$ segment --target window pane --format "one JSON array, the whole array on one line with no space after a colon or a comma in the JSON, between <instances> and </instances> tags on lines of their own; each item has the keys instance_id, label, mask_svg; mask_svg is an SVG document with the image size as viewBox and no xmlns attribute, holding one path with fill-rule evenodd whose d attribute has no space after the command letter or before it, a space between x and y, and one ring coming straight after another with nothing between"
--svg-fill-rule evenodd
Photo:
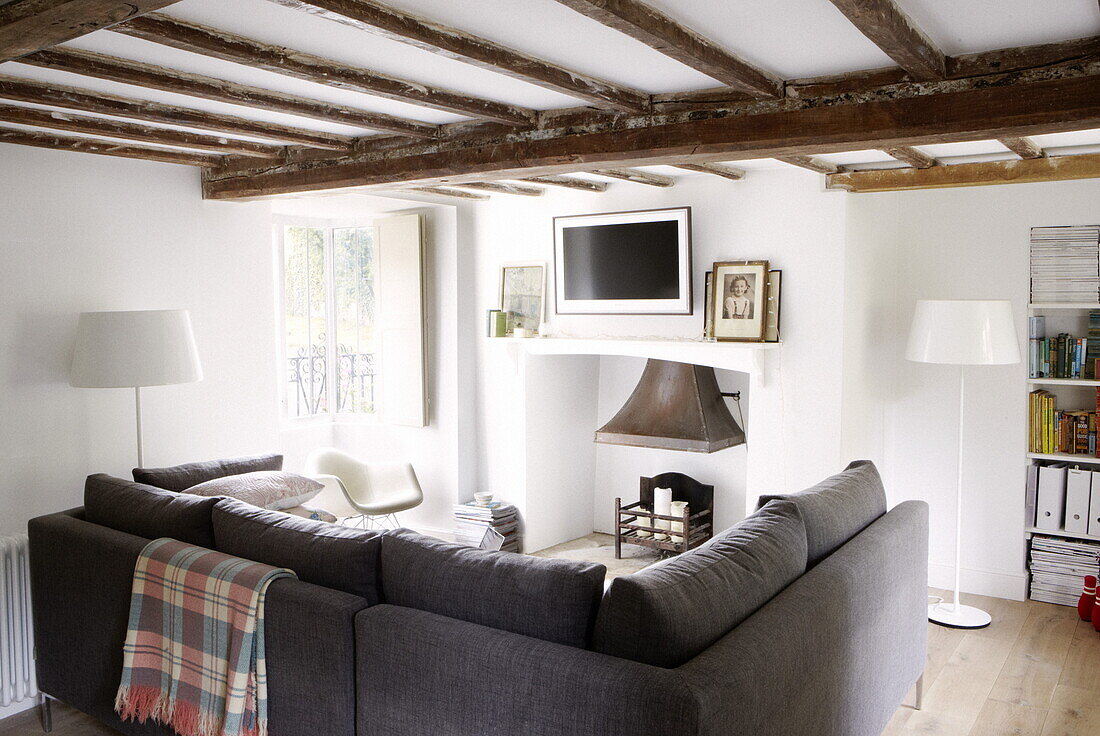
<instances>
[{"instance_id":1,"label":"window pane","mask_svg":"<svg viewBox=\"0 0 1100 736\"><path fill-rule=\"evenodd\" d=\"M374 326L375 306L375 229L371 227L334 228L333 239L336 343L339 357L336 374L338 403L337 412L373 413L375 404L374 375L377 351Z\"/></svg>"},{"instance_id":2,"label":"window pane","mask_svg":"<svg viewBox=\"0 0 1100 736\"><path fill-rule=\"evenodd\" d=\"M290 417L306 416L327 411L325 349L326 300L324 270L324 231L319 228L288 226L284 232L284 265L285 353L288 363L287 410Z\"/></svg>"}]
</instances>

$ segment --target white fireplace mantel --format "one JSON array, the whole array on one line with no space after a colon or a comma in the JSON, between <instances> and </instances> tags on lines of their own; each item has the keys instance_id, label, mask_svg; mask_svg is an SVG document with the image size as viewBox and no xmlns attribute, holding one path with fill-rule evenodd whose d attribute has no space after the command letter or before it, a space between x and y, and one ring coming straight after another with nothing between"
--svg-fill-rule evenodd
<instances>
[{"instance_id":1,"label":"white fireplace mantel","mask_svg":"<svg viewBox=\"0 0 1100 736\"><path fill-rule=\"evenodd\" d=\"M768 355L781 347L781 343L712 342L693 339L659 338L605 337L540 337L536 338L488 338L489 342L505 344L514 349L521 349L530 355L605 355L649 358L702 365L749 374L762 385L767 384Z\"/></svg>"}]
</instances>

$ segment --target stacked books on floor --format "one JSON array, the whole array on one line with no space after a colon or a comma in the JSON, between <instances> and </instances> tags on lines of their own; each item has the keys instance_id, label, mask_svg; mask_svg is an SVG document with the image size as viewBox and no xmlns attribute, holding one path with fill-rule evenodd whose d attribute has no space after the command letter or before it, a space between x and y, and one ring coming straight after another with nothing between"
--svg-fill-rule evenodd
<instances>
[{"instance_id":1,"label":"stacked books on floor","mask_svg":"<svg viewBox=\"0 0 1100 736\"><path fill-rule=\"evenodd\" d=\"M1097 575L1100 543L1095 542L1071 540L1035 534L1032 539L1030 557L1031 586L1030 599L1075 607L1081 594L1084 575Z\"/></svg>"},{"instance_id":2,"label":"stacked books on floor","mask_svg":"<svg viewBox=\"0 0 1100 736\"><path fill-rule=\"evenodd\" d=\"M1055 395L1045 390L1036 390L1029 394L1029 433L1028 452L1051 454L1086 455L1092 457L1100 457L1097 444L1097 411L1100 407L1100 389L1096 389L1096 407L1092 410L1061 410L1057 408Z\"/></svg>"},{"instance_id":3,"label":"stacked books on floor","mask_svg":"<svg viewBox=\"0 0 1100 736\"><path fill-rule=\"evenodd\" d=\"M505 537L502 551L520 552L519 522L517 510L514 505L495 502L483 506L472 501L454 506L456 542L475 547L480 546L486 530L492 528Z\"/></svg>"},{"instance_id":4,"label":"stacked books on floor","mask_svg":"<svg viewBox=\"0 0 1100 736\"><path fill-rule=\"evenodd\" d=\"M1097 303L1100 299L1100 226L1035 227L1031 229L1030 251L1031 257L1031 303Z\"/></svg>"}]
</instances>

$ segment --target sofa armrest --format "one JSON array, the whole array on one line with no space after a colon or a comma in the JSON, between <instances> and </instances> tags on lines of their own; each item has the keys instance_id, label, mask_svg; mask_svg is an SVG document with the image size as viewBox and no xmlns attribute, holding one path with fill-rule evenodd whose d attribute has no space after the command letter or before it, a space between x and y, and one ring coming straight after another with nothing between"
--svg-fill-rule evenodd
<instances>
[{"instance_id":1,"label":"sofa armrest","mask_svg":"<svg viewBox=\"0 0 1100 736\"><path fill-rule=\"evenodd\" d=\"M359 733L384 732L391 735L506 736L634 736L639 733L658 733L675 736L695 733L695 701L676 672L441 616L433 613L391 605L379 605L356 615L356 643Z\"/></svg>"},{"instance_id":2,"label":"sofa armrest","mask_svg":"<svg viewBox=\"0 0 1100 736\"><path fill-rule=\"evenodd\" d=\"M731 733L776 736L804 733L820 736L878 736L925 666L927 634L927 565L928 507L924 502L910 501L898 505L825 559L704 652L677 669L699 699L701 736L717 736Z\"/></svg>"},{"instance_id":3,"label":"sofa armrest","mask_svg":"<svg viewBox=\"0 0 1100 736\"><path fill-rule=\"evenodd\" d=\"M80 509L32 519L29 523L31 579L39 688L127 734L174 734L171 728L120 722L112 709L120 679L136 559L149 540L82 520ZM265 624L270 732L284 736L355 736L354 615L368 604L360 597L291 579L274 581L266 595Z\"/></svg>"},{"instance_id":4,"label":"sofa armrest","mask_svg":"<svg viewBox=\"0 0 1100 736\"><path fill-rule=\"evenodd\" d=\"M81 508L32 519L28 522L30 575L38 684L42 691L101 719L111 719L122 666L122 650L128 618L135 559L148 540L85 521Z\"/></svg>"}]
</instances>

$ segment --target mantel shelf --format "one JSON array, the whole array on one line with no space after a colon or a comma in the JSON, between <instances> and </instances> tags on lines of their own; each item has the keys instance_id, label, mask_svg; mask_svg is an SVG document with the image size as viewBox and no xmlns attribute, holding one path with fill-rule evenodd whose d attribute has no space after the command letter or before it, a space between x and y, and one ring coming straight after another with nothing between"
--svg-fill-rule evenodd
<instances>
[{"instance_id":1,"label":"mantel shelf","mask_svg":"<svg viewBox=\"0 0 1100 736\"><path fill-rule=\"evenodd\" d=\"M781 343L712 342L692 339L630 338L533 337L529 338L486 338L491 343L500 343L520 348L530 355L606 355L650 358L703 365L757 375L761 380L766 367L765 356L781 347Z\"/></svg>"}]
</instances>

